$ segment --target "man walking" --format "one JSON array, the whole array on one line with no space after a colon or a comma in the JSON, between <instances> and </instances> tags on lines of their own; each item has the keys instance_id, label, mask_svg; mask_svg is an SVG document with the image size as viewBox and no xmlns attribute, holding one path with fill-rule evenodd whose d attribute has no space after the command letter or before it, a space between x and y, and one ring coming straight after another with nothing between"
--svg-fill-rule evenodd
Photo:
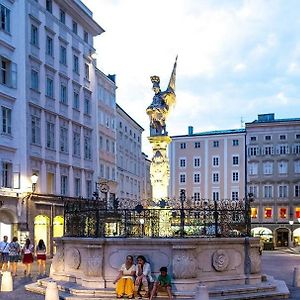
<instances>
[{"instance_id":1,"label":"man walking","mask_svg":"<svg viewBox=\"0 0 300 300\"><path fill-rule=\"evenodd\" d=\"M4 236L3 239L3 240L0 244L0 255L1 253L0 260L0 264L2 267L2 271L7 271L8 269L9 253L9 249L8 236Z\"/></svg>"}]
</instances>

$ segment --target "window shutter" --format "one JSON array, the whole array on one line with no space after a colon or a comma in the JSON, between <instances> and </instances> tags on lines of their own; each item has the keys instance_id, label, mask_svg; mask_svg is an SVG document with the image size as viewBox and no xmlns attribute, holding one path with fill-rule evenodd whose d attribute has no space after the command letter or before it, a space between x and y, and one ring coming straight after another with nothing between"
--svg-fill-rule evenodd
<instances>
[{"instance_id":1,"label":"window shutter","mask_svg":"<svg viewBox=\"0 0 300 300\"><path fill-rule=\"evenodd\" d=\"M12 62L11 65L11 87L13 88L17 88L17 64Z\"/></svg>"}]
</instances>

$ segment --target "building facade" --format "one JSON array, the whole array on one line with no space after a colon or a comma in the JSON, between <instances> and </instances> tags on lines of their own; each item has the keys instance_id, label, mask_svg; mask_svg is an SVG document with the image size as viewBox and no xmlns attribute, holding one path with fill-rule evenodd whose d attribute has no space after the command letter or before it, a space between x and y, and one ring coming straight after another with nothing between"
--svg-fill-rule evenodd
<instances>
[{"instance_id":1,"label":"building facade","mask_svg":"<svg viewBox=\"0 0 300 300\"><path fill-rule=\"evenodd\" d=\"M244 198L245 192L245 175L244 171L245 161L245 130L241 129L217 131L198 133L193 133L193 127L189 126L188 135L172 136L172 142L169 147L170 173L169 196L179 198L181 191L185 192L186 197L192 197L196 200L201 198L217 200L226 199L238 200Z\"/></svg>"},{"instance_id":2,"label":"building facade","mask_svg":"<svg viewBox=\"0 0 300 300\"><path fill-rule=\"evenodd\" d=\"M252 205L251 213L252 221L252 231L266 241L278 247L299 244L300 240L300 135L300 118L288 119L276 119L274 114L264 114L258 115L258 119L250 123L246 123L247 141L247 154L248 160L247 171L248 191L253 194L255 200Z\"/></svg>"},{"instance_id":3,"label":"building facade","mask_svg":"<svg viewBox=\"0 0 300 300\"><path fill-rule=\"evenodd\" d=\"M141 177L143 173L142 168L144 158L141 151L141 136L144 129L133 119L117 104L116 111L117 109L117 124L116 122L117 130L117 179L118 183L117 194L119 199L132 199L134 200L142 198L142 189L143 181Z\"/></svg>"},{"instance_id":4,"label":"building facade","mask_svg":"<svg viewBox=\"0 0 300 300\"><path fill-rule=\"evenodd\" d=\"M63 208L60 196L67 197L92 197L93 184L99 178L95 171L97 146L96 116L97 98L94 92L96 77L95 62L91 55L96 51L93 47L93 38L104 31L93 19L91 11L78 0L31 0L17 1L1 0L0 56L1 62L1 90L0 95L1 117L0 155L1 161L1 224L0 235L18 236L22 243L25 236L29 236L35 244L41 237L46 243L49 253L53 251L50 246L52 237L61 235L63 226ZM35 173L38 177L37 183L32 186L31 177Z\"/></svg>"}]
</instances>

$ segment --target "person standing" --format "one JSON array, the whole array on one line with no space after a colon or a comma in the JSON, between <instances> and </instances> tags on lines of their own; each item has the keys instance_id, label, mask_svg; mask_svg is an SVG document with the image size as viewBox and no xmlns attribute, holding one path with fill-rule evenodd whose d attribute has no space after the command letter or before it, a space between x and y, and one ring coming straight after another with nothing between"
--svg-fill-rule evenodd
<instances>
[{"instance_id":1,"label":"person standing","mask_svg":"<svg viewBox=\"0 0 300 300\"><path fill-rule=\"evenodd\" d=\"M2 267L2 271L7 271L8 269L9 253L9 249L8 236L5 235L3 238L3 240L0 244L1 261Z\"/></svg>"},{"instance_id":2,"label":"person standing","mask_svg":"<svg viewBox=\"0 0 300 300\"><path fill-rule=\"evenodd\" d=\"M33 257L34 247L31 243L29 238L27 238L24 246L22 250L23 258L22 262L23 262L25 268L24 273L25 277L26 275L31 276L31 266L33 262Z\"/></svg>"},{"instance_id":3,"label":"person standing","mask_svg":"<svg viewBox=\"0 0 300 300\"><path fill-rule=\"evenodd\" d=\"M46 247L44 241L41 239L40 239L37 246L36 247L36 255L38 266L38 274L41 275L46 275Z\"/></svg>"},{"instance_id":4,"label":"person standing","mask_svg":"<svg viewBox=\"0 0 300 300\"><path fill-rule=\"evenodd\" d=\"M18 242L18 238L17 237L13 237L13 239L11 243L9 245L9 253L10 271L12 272L12 276L17 276L17 264L20 258L20 254L21 250L20 245Z\"/></svg>"}]
</instances>

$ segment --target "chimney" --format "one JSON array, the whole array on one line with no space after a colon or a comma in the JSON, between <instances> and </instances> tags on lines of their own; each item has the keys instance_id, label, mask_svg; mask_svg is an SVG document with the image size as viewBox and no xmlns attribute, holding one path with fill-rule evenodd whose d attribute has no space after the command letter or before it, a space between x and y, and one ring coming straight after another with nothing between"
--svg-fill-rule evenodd
<instances>
[{"instance_id":1,"label":"chimney","mask_svg":"<svg viewBox=\"0 0 300 300\"><path fill-rule=\"evenodd\" d=\"M115 83L116 83L116 74L108 74L107 77Z\"/></svg>"},{"instance_id":2,"label":"chimney","mask_svg":"<svg viewBox=\"0 0 300 300\"><path fill-rule=\"evenodd\" d=\"M188 126L188 135L193 135L193 126Z\"/></svg>"}]
</instances>

